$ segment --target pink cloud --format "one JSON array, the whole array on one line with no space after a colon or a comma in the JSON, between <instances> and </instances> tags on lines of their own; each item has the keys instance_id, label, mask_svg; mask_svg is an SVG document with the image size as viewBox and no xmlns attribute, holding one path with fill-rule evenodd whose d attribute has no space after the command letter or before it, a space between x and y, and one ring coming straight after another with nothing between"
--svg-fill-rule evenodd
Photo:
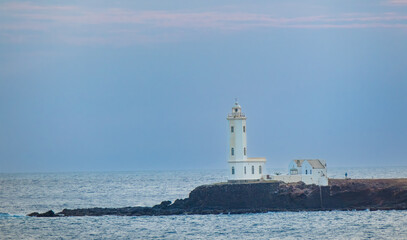
<instances>
[{"instance_id":1,"label":"pink cloud","mask_svg":"<svg viewBox=\"0 0 407 240\"><path fill-rule=\"evenodd\" d=\"M407 0L388 0L387 4L392 5L407 5Z\"/></svg>"},{"instance_id":2,"label":"pink cloud","mask_svg":"<svg viewBox=\"0 0 407 240\"><path fill-rule=\"evenodd\" d=\"M13 14L14 17L20 18L26 20L45 20L58 23L71 25L76 24L86 25L99 24L123 24L146 25L156 27L200 28L239 29L235 27L240 25L258 27L281 27L302 24L312 24L314 26L322 25L327 22L335 22L341 25L346 25L345 22L379 22L400 21L407 20L407 16L394 14L385 14L373 16L349 16L345 15L337 16L321 16L297 17L293 18L275 17L271 15L247 13L232 13L210 12L184 13L157 11L132 12L122 10L115 9L102 12L83 12L79 14L64 15L35 13L21 13ZM363 26L369 27L371 25L368 24Z\"/></svg>"},{"instance_id":3,"label":"pink cloud","mask_svg":"<svg viewBox=\"0 0 407 240\"><path fill-rule=\"evenodd\" d=\"M187 12L171 11L135 11L117 8L101 9L91 9L72 6L45 6L28 3L11 3L0 5L0 14L13 20L0 24L0 31L22 31L26 30L46 32L50 32L67 42L78 44L87 44L91 42L102 44L111 41L142 41L155 40L159 38L170 39L175 39L181 34L186 35L190 32L203 30L226 31L242 31L255 28L292 28L315 29L340 28L399 28L403 29L407 28L407 15L392 13L371 14L363 13L348 13L333 15L320 15L297 17L278 17L272 14L222 11ZM407 2L407 0L390 0L394 2Z\"/></svg>"},{"instance_id":4,"label":"pink cloud","mask_svg":"<svg viewBox=\"0 0 407 240\"><path fill-rule=\"evenodd\" d=\"M77 9L77 7L73 6L49 6L35 5L30 3L24 2L26 3L14 3L10 2L12 3L5 3L1 5L0 6L0 11L62 11L68 11Z\"/></svg>"}]
</instances>

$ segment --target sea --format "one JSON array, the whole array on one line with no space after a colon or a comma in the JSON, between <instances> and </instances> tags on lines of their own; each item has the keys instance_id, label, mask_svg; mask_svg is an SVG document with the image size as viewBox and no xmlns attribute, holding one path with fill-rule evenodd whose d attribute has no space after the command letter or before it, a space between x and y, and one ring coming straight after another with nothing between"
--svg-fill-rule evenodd
<instances>
[{"instance_id":1,"label":"sea","mask_svg":"<svg viewBox=\"0 0 407 240\"><path fill-rule=\"evenodd\" d=\"M193 215L163 216L117 216L42 218L27 217L28 212L44 212L51 209L57 212L67 208L152 206L162 201L186 198L191 190L200 185L227 181L226 170L186 170L182 171L97 172L47 173L0 173L0 239L407 239L407 211L356 211L276 212L249 214ZM328 174L330 178L343 178L346 171L349 178L407 178L407 167L371 167L369 168L330 168ZM286 169L268 169L269 173L279 172L284 173Z\"/></svg>"}]
</instances>

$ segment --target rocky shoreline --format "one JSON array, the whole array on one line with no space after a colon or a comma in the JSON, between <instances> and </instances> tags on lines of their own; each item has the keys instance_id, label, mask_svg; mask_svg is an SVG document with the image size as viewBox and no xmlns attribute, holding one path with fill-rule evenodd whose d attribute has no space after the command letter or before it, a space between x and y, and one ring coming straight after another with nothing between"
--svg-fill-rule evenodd
<instances>
[{"instance_id":1,"label":"rocky shoreline","mask_svg":"<svg viewBox=\"0 0 407 240\"><path fill-rule=\"evenodd\" d=\"M27 215L34 217L92 216L116 215L121 216L148 216L194 214L232 214L257 213L275 211L319 211L342 210L407 210L407 178L397 179L329 179L329 186L306 185L302 183L292 183L288 184L281 182L271 181L251 183L223 183L199 186L192 191L187 199L178 199L173 202L165 201L152 207L97 208L75 209L66 209L55 214L52 210L44 213L33 212Z\"/></svg>"}]
</instances>

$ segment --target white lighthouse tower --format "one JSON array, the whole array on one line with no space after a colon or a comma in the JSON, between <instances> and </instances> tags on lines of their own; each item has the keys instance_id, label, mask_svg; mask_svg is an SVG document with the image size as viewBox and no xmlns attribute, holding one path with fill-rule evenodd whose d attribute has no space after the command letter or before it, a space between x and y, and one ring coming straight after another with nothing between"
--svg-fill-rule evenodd
<instances>
[{"instance_id":1,"label":"white lighthouse tower","mask_svg":"<svg viewBox=\"0 0 407 240\"><path fill-rule=\"evenodd\" d=\"M233 105L232 109L232 113L228 114L227 120L229 121L229 133L230 139L229 158L228 162L229 166L229 182L240 181L258 181L262 179L264 174L264 166L266 162L266 158L248 158L247 155L246 127L246 116L241 112L241 107L236 100L234 107Z\"/></svg>"}]
</instances>

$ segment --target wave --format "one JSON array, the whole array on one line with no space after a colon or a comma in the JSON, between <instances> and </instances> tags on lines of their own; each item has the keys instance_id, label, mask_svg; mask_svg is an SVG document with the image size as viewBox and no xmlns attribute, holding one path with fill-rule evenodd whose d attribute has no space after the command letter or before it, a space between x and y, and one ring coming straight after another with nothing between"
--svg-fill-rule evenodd
<instances>
[{"instance_id":1,"label":"wave","mask_svg":"<svg viewBox=\"0 0 407 240\"><path fill-rule=\"evenodd\" d=\"M0 212L0 218L7 218L14 217L12 218L21 217L27 217L24 215L14 214L4 213Z\"/></svg>"}]
</instances>

